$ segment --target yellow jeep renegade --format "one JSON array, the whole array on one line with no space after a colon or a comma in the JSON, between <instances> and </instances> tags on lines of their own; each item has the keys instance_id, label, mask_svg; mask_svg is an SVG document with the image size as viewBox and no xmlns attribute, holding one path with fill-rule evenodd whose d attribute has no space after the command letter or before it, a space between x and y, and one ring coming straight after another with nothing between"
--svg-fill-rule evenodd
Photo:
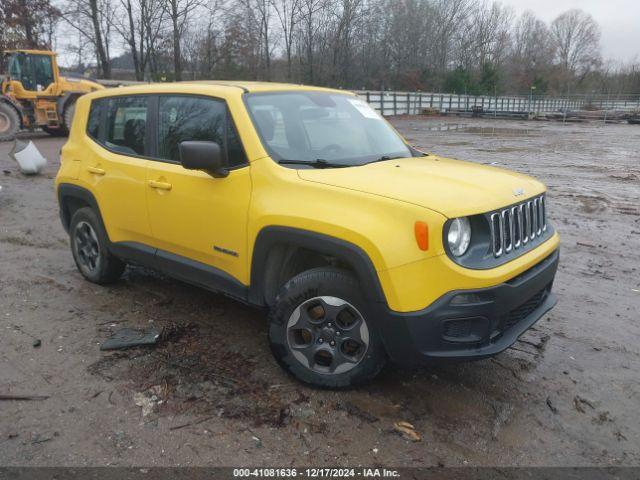
<instances>
[{"instance_id":1,"label":"yellow jeep renegade","mask_svg":"<svg viewBox=\"0 0 640 480\"><path fill-rule=\"evenodd\" d=\"M273 354L281 366L303 382L334 388L364 383L374 377L388 360L415 366L434 359L477 359L503 352L557 302L551 290L559 258L559 237L547 220L545 186L533 179L506 170L453 160L415 150L365 102L345 91L279 84L243 82L196 82L140 86L96 92L79 98L68 143L63 147L56 185L62 223L70 235L71 250L79 271L87 280L101 284L118 280L127 263L146 265L182 280L269 310L269 337Z\"/></svg>"}]
</instances>

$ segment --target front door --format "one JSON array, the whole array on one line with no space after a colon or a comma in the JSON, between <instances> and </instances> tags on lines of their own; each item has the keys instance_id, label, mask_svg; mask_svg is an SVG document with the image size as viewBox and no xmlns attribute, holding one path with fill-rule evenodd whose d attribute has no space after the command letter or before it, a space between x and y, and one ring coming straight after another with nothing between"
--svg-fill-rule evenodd
<instances>
[{"instance_id":1,"label":"front door","mask_svg":"<svg viewBox=\"0 0 640 480\"><path fill-rule=\"evenodd\" d=\"M160 266L167 265L179 277L179 263L186 268L199 269L205 275L225 274L246 285L249 281L246 269L247 242L246 238L247 218L251 192L250 171L236 131L224 101L208 97L181 95L157 96L158 114L156 160L150 160L147 175L146 194L150 223ZM214 178L205 172L184 169L179 162L179 143L190 140L213 141L220 145L225 155L230 172L226 178Z\"/></svg>"}]
</instances>

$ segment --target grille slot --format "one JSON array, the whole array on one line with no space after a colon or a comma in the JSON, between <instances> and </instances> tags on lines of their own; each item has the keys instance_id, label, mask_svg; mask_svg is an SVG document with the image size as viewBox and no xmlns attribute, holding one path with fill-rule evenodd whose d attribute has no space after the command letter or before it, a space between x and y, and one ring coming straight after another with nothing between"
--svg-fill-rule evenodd
<instances>
[{"instance_id":1,"label":"grille slot","mask_svg":"<svg viewBox=\"0 0 640 480\"><path fill-rule=\"evenodd\" d=\"M504 331L512 327L524 319L534 311L544 300L548 291L548 287L546 287L522 304L509 312L508 316L501 323L499 330Z\"/></svg>"},{"instance_id":2,"label":"grille slot","mask_svg":"<svg viewBox=\"0 0 640 480\"><path fill-rule=\"evenodd\" d=\"M544 195L542 195L518 205L503 209L490 215L491 238L493 255L497 258L520 248L536 238L542 236L547 229L546 216L546 207Z\"/></svg>"}]
</instances>

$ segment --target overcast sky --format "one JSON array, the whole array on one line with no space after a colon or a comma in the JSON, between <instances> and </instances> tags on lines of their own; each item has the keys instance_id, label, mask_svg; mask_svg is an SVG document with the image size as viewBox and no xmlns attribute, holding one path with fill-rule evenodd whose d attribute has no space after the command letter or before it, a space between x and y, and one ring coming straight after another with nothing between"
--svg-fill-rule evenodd
<instances>
[{"instance_id":1,"label":"overcast sky","mask_svg":"<svg viewBox=\"0 0 640 480\"><path fill-rule=\"evenodd\" d=\"M569 9L578 8L590 13L601 27L602 35L601 41L603 56L607 59L615 59L627 61L640 58L640 0L501 0L503 4L512 6L518 15L526 10L531 10L540 18L549 23L559 14Z\"/></svg>"}]
</instances>

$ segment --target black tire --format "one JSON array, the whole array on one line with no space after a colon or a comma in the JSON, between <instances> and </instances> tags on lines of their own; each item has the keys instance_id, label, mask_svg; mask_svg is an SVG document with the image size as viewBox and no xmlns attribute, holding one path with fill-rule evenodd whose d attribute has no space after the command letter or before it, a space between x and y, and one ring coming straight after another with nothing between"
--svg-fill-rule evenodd
<instances>
[{"instance_id":1,"label":"black tire","mask_svg":"<svg viewBox=\"0 0 640 480\"><path fill-rule=\"evenodd\" d=\"M65 107L63 116L64 124L64 129L67 136L71 129L74 116L75 115L76 99L71 99Z\"/></svg>"},{"instance_id":2,"label":"black tire","mask_svg":"<svg viewBox=\"0 0 640 480\"><path fill-rule=\"evenodd\" d=\"M101 220L92 208L86 207L76 211L72 217L69 228L71 249L77 268L84 277L91 282L99 284L105 284L112 283L118 280L126 267L125 263L111 254L108 249L109 242Z\"/></svg>"},{"instance_id":3,"label":"black tire","mask_svg":"<svg viewBox=\"0 0 640 480\"><path fill-rule=\"evenodd\" d=\"M20 118L17 111L11 105L4 101L0 101L0 141L10 141L14 140L20 128Z\"/></svg>"},{"instance_id":4,"label":"black tire","mask_svg":"<svg viewBox=\"0 0 640 480\"><path fill-rule=\"evenodd\" d=\"M371 317L370 309L361 292L357 279L347 271L335 268L322 267L306 271L289 280L279 292L269 314L269 337L272 353L279 364L288 372L302 382L322 388L342 389L364 384L372 380L386 364L387 356L379 336L372 321L366 321Z\"/></svg>"}]
</instances>

